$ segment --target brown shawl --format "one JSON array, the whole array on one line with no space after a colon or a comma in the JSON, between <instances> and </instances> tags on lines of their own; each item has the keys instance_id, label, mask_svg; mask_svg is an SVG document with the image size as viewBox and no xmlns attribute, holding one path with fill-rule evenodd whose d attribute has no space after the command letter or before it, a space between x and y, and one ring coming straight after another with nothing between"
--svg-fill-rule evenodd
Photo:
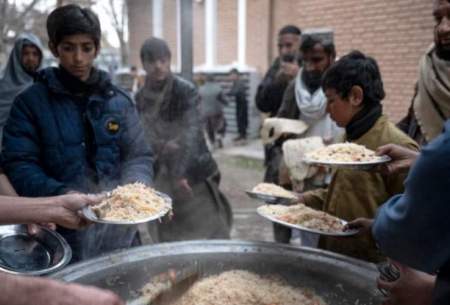
<instances>
[{"instance_id":1,"label":"brown shawl","mask_svg":"<svg viewBox=\"0 0 450 305\"><path fill-rule=\"evenodd\" d=\"M419 70L418 93L415 98L413 104L414 113L425 139L429 142L441 133L443 129L444 123L450 116L450 62L440 59L437 55L433 45L421 60Z\"/></svg>"}]
</instances>

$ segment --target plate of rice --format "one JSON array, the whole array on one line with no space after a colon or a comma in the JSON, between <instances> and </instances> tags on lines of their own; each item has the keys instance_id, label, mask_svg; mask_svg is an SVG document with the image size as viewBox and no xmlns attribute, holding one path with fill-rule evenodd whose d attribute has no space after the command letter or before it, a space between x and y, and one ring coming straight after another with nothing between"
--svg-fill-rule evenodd
<instances>
[{"instance_id":1,"label":"plate of rice","mask_svg":"<svg viewBox=\"0 0 450 305\"><path fill-rule=\"evenodd\" d=\"M347 223L346 221L324 212L310 208L301 203L294 205L287 206L279 205L265 205L258 208L257 213L261 216L275 223L295 229L317 234L331 236L349 236L357 234L359 230L350 230L344 231L344 227Z\"/></svg>"},{"instance_id":2,"label":"plate of rice","mask_svg":"<svg viewBox=\"0 0 450 305\"><path fill-rule=\"evenodd\" d=\"M124 225L129 224L138 224L153 221L161 218L172 211L172 199L167 195L157 191L141 183L135 183L117 187L111 192L107 194L100 204L92 206L85 206L82 210L83 214L88 220L99 223Z\"/></svg>"},{"instance_id":3,"label":"plate of rice","mask_svg":"<svg viewBox=\"0 0 450 305\"><path fill-rule=\"evenodd\" d=\"M306 164L336 168L343 168L361 170L371 170L377 166L391 161L390 157L385 155L383 156L377 156L375 152L361 145L345 142L347 143L340 143L327 146L316 150L306 154L303 160Z\"/></svg>"},{"instance_id":4,"label":"plate of rice","mask_svg":"<svg viewBox=\"0 0 450 305\"><path fill-rule=\"evenodd\" d=\"M263 201L270 204L290 204L296 201L298 198L295 193L285 189L277 185L270 183L260 183L254 187L251 191L246 191L247 195L252 198Z\"/></svg>"}]
</instances>

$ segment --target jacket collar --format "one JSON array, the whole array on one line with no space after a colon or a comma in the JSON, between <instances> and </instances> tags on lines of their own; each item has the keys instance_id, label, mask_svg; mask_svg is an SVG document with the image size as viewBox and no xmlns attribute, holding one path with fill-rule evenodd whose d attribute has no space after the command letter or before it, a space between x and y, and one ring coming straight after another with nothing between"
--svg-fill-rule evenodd
<instances>
[{"instance_id":1,"label":"jacket collar","mask_svg":"<svg viewBox=\"0 0 450 305\"><path fill-rule=\"evenodd\" d=\"M54 67L50 67L39 71L37 78L37 82L40 82L44 84L54 93L68 95L73 95L63 84L57 76L57 72L59 68ZM102 80L99 84L99 89L92 95L111 96L111 91L113 87L109 76L105 71L99 70Z\"/></svg>"}]
</instances>

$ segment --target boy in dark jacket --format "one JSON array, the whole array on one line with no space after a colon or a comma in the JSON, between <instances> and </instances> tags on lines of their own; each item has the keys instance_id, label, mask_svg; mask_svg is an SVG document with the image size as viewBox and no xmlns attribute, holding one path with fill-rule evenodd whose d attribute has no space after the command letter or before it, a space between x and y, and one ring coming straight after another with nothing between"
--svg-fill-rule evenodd
<instances>
[{"instance_id":1,"label":"boy in dark jacket","mask_svg":"<svg viewBox=\"0 0 450 305\"><path fill-rule=\"evenodd\" d=\"M107 74L93 67L93 62L99 52L101 33L98 17L89 9L83 9L75 5L67 5L54 10L47 19L47 28L49 39L49 48L59 61L59 67L42 70L36 83L17 96L4 131L3 148L3 168L19 195L35 197L56 195L74 192L93 193L109 190L121 184L136 182L151 183L153 174L151 150L145 141L136 110L130 98L118 88L112 84ZM76 231L58 228L59 232L66 238L73 250L73 262L85 259L120 248L130 247L136 236L136 227L129 227L101 225L94 225L83 231Z\"/></svg>"},{"instance_id":2,"label":"boy in dark jacket","mask_svg":"<svg viewBox=\"0 0 450 305\"><path fill-rule=\"evenodd\" d=\"M229 203L219 189L220 173L217 165L206 145L201 126L198 108L199 98L198 93L193 84L177 76L173 75L170 69L171 55L170 49L165 41L157 38L151 38L145 41L141 49L141 59L143 66L147 73L144 86L136 95L136 103L145 131L146 138L151 144L155 152L155 164L156 174L155 185L173 198L173 209L174 215L171 221L158 224L158 230L157 237L158 241L168 241L202 239L220 239L229 238L231 223L231 209Z\"/></svg>"}]
</instances>

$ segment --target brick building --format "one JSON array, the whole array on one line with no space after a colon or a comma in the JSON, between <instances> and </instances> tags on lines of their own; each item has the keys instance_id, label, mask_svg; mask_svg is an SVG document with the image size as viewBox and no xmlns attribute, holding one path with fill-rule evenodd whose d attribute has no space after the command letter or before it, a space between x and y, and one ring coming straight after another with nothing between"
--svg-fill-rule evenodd
<instances>
[{"instance_id":1,"label":"brick building","mask_svg":"<svg viewBox=\"0 0 450 305\"><path fill-rule=\"evenodd\" d=\"M276 45L277 31L284 25L290 23L295 24L304 29L328 28L333 30L339 56L353 49L358 49L376 58L379 63L384 79L387 96L384 102L386 111L394 122L404 115L411 99L416 78L419 58L432 42L434 22L432 15L432 1L416 0L342 0L338 1L332 0L193 0L194 64L197 70L225 70L232 66L253 70L263 74L277 54ZM178 53L179 37L177 29L180 13L177 2L189 0L128 0L129 9L130 51L131 64L139 64L139 48L144 39L153 35L162 37L168 41L172 49L175 67L179 63Z\"/></svg>"}]
</instances>

